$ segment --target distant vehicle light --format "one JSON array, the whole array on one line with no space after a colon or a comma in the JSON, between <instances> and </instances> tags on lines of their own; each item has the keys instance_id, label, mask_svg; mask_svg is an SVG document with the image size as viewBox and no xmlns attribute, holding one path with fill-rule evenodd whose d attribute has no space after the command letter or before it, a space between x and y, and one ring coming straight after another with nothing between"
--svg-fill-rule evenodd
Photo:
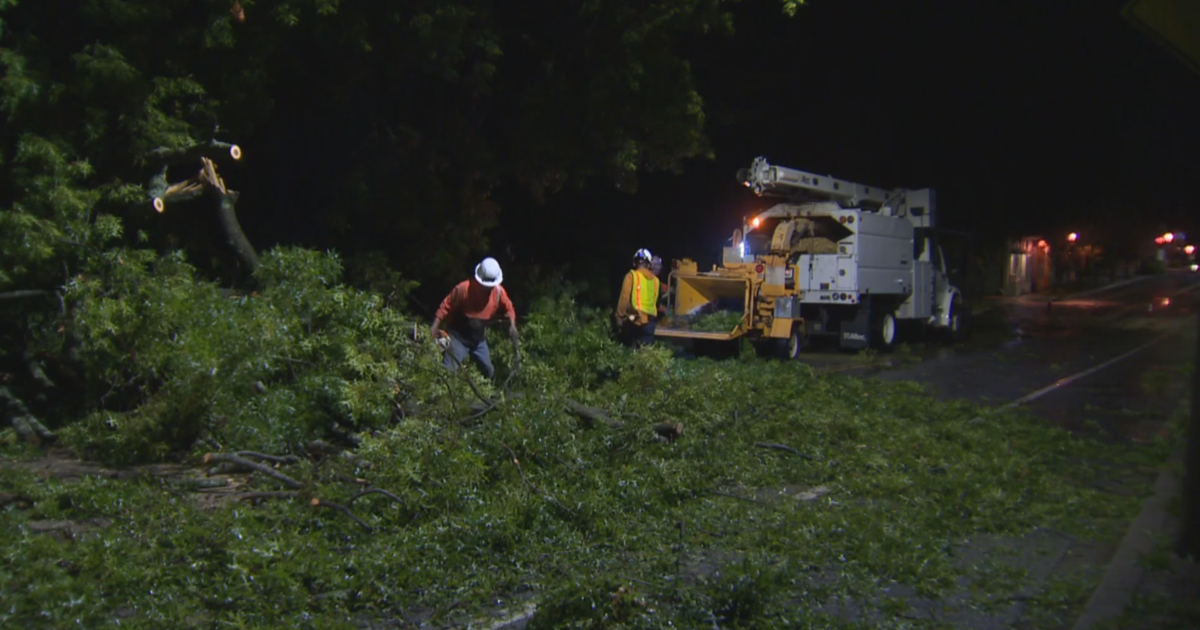
<instances>
[{"instance_id":1,"label":"distant vehicle light","mask_svg":"<svg viewBox=\"0 0 1200 630\"><path fill-rule=\"evenodd\" d=\"M1195 249L1194 245L1188 245L1184 247L1184 252L1189 255L1190 255L1194 253Z\"/></svg>"},{"instance_id":2,"label":"distant vehicle light","mask_svg":"<svg viewBox=\"0 0 1200 630\"><path fill-rule=\"evenodd\" d=\"M1039 248L1046 248L1048 244L1045 240L1039 240L1037 244Z\"/></svg>"},{"instance_id":3,"label":"distant vehicle light","mask_svg":"<svg viewBox=\"0 0 1200 630\"><path fill-rule=\"evenodd\" d=\"M1164 243L1172 243L1175 238L1175 234L1168 232L1162 236Z\"/></svg>"},{"instance_id":4,"label":"distant vehicle light","mask_svg":"<svg viewBox=\"0 0 1200 630\"><path fill-rule=\"evenodd\" d=\"M1165 237L1159 236L1155 238L1155 242L1156 244L1161 245L1165 243L1166 242L1164 238Z\"/></svg>"},{"instance_id":5,"label":"distant vehicle light","mask_svg":"<svg viewBox=\"0 0 1200 630\"><path fill-rule=\"evenodd\" d=\"M1196 264L1192 264L1190 268L1192 272L1200 271L1200 265Z\"/></svg>"},{"instance_id":6,"label":"distant vehicle light","mask_svg":"<svg viewBox=\"0 0 1200 630\"><path fill-rule=\"evenodd\" d=\"M1067 238L1069 242L1073 242L1077 241L1078 237L1077 233L1071 232L1073 233L1068 234Z\"/></svg>"}]
</instances>

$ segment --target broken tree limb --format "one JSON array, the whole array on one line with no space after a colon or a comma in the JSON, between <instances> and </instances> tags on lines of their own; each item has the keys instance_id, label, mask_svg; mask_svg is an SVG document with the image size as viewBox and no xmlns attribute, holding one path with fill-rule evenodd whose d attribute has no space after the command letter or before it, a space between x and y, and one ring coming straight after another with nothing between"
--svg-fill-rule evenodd
<instances>
[{"instance_id":1,"label":"broken tree limb","mask_svg":"<svg viewBox=\"0 0 1200 630\"><path fill-rule=\"evenodd\" d=\"M28 298L33 297L40 297L50 295L50 292L43 290L38 290L19 290L0 293L0 300L11 300Z\"/></svg>"},{"instance_id":2,"label":"broken tree limb","mask_svg":"<svg viewBox=\"0 0 1200 630\"><path fill-rule=\"evenodd\" d=\"M289 488L297 490L303 488L303 484L296 480L265 465L231 454L209 453L204 456L203 462L206 464L213 463L230 463L245 467L273 478L282 483Z\"/></svg>"},{"instance_id":3,"label":"broken tree limb","mask_svg":"<svg viewBox=\"0 0 1200 630\"><path fill-rule=\"evenodd\" d=\"M603 411L594 407L590 407L568 399L565 403L566 410L572 414L584 420L590 426L598 422L606 425L613 429L621 429L624 425L619 421L611 418Z\"/></svg>"},{"instance_id":4,"label":"broken tree limb","mask_svg":"<svg viewBox=\"0 0 1200 630\"><path fill-rule=\"evenodd\" d=\"M51 431L41 424L39 420L31 414L25 404L5 386L0 386L0 405L9 417L12 425L24 440L35 443L54 440L58 437Z\"/></svg>"},{"instance_id":5,"label":"broken tree limb","mask_svg":"<svg viewBox=\"0 0 1200 630\"><path fill-rule=\"evenodd\" d=\"M240 457L254 459L283 465L299 463L301 461L299 457L293 455L279 456L275 456L252 451L239 451L235 454Z\"/></svg>"},{"instance_id":6,"label":"broken tree limb","mask_svg":"<svg viewBox=\"0 0 1200 630\"><path fill-rule=\"evenodd\" d=\"M238 145L214 140L211 140L207 143L181 148L173 148L161 147L147 152L146 156L147 160L168 165L192 162L201 158L209 158L207 159L229 157L236 161L242 158L242 150Z\"/></svg>"},{"instance_id":7,"label":"broken tree limb","mask_svg":"<svg viewBox=\"0 0 1200 630\"><path fill-rule=\"evenodd\" d=\"M336 510L344 514L353 520L369 532L374 532L373 528L354 514L346 507L342 505L317 498L313 498L310 503L315 507L323 507Z\"/></svg>"},{"instance_id":8,"label":"broken tree limb","mask_svg":"<svg viewBox=\"0 0 1200 630\"><path fill-rule=\"evenodd\" d=\"M394 494L385 490L376 488L372 488L361 491L346 501L348 505L360 498L372 494L379 494L390 499L394 502L402 506L405 505L404 501Z\"/></svg>"},{"instance_id":9,"label":"broken tree limb","mask_svg":"<svg viewBox=\"0 0 1200 630\"><path fill-rule=\"evenodd\" d=\"M46 375L37 358L31 351L26 350L23 355L27 368L32 379L45 389L52 389L56 387L55 383Z\"/></svg>"},{"instance_id":10,"label":"broken tree limb","mask_svg":"<svg viewBox=\"0 0 1200 630\"><path fill-rule=\"evenodd\" d=\"M235 500L248 501L278 498L296 498L300 496L300 492L288 491L266 491L264 492L255 492L241 493L234 496Z\"/></svg>"},{"instance_id":11,"label":"broken tree limb","mask_svg":"<svg viewBox=\"0 0 1200 630\"><path fill-rule=\"evenodd\" d=\"M244 233L237 218L236 211L236 204L238 197L238 193L234 191L217 192L218 204L218 216L227 238L227 242L231 245L240 258L249 266L252 272L258 269L260 262L258 254Z\"/></svg>"},{"instance_id":12,"label":"broken tree limb","mask_svg":"<svg viewBox=\"0 0 1200 630\"><path fill-rule=\"evenodd\" d=\"M800 451L792 447L783 444L762 442L755 442L754 447L772 450L777 450L787 452L807 460L813 461L815 458Z\"/></svg>"}]
</instances>

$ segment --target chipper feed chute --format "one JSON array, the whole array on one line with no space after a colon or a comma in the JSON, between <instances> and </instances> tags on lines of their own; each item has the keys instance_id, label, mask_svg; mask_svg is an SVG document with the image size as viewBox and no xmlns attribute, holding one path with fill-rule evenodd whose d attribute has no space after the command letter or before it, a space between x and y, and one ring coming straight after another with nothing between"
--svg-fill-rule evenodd
<instances>
[{"instance_id":1,"label":"chipper feed chute","mask_svg":"<svg viewBox=\"0 0 1200 630\"><path fill-rule=\"evenodd\" d=\"M673 274L670 282L673 289L669 304L672 314L670 318L657 327L656 336L693 339L726 340L735 339L746 332L746 319L752 288L750 278L716 274ZM705 322L730 323L729 330L694 329L695 325L701 324Z\"/></svg>"}]
</instances>

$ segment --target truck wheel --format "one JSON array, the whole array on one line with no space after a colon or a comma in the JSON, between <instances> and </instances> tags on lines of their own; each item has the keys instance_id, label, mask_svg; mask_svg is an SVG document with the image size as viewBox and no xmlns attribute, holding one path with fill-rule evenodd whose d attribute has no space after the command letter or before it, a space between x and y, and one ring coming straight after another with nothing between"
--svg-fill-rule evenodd
<instances>
[{"instance_id":1,"label":"truck wheel","mask_svg":"<svg viewBox=\"0 0 1200 630\"><path fill-rule=\"evenodd\" d=\"M872 340L877 349L888 351L893 349L896 341L898 328L894 313L889 311L885 311L876 317L873 331Z\"/></svg>"},{"instance_id":2,"label":"truck wheel","mask_svg":"<svg viewBox=\"0 0 1200 630\"><path fill-rule=\"evenodd\" d=\"M787 359L792 360L798 360L806 344L806 339L802 325L794 325L787 341L786 354Z\"/></svg>"}]
</instances>

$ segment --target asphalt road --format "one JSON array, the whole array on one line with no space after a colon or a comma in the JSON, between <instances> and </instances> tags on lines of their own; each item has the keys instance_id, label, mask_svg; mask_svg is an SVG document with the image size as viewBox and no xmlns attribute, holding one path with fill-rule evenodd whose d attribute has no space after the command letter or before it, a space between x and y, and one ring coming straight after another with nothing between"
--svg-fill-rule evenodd
<instances>
[{"instance_id":1,"label":"asphalt road","mask_svg":"<svg viewBox=\"0 0 1200 630\"><path fill-rule=\"evenodd\" d=\"M1098 430L1125 439L1145 440L1161 429L1164 419L1184 405L1187 393L1180 388L1183 366L1195 356L1196 319L1200 301L1200 273L1176 272L1161 276L1147 277L1125 285L1051 303L1044 298L997 299L991 312L981 317L976 335L966 343L953 347L922 343L870 361L829 352L807 354L801 359L822 369L843 370L885 380L910 380L925 383L938 397L967 400L988 405L1003 405L1033 395L1024 405L1042 417L1078 431Z\"/></svg>"}]
</instances>

